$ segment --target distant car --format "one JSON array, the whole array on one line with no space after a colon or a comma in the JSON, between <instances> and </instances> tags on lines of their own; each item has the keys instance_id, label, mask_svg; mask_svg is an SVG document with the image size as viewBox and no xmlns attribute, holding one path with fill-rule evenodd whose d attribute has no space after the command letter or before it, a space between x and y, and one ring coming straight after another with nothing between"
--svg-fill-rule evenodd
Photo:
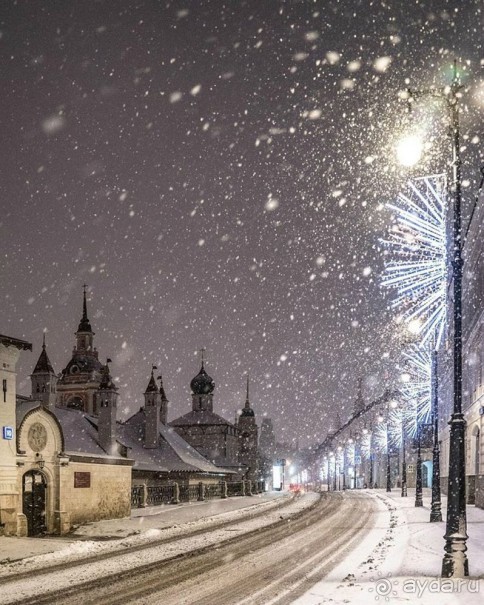
<instances>
[{"instance_id":1,"label":"distant car","mask_svg":"<svg viewBox=\"0 0 484 605\"><path fill-rule=\"evenodd\" d=\"M289 491L295 493L295 494L299 494L303 492L303 486L299 484L289 484Z\"/></svg>"}]
</instances>

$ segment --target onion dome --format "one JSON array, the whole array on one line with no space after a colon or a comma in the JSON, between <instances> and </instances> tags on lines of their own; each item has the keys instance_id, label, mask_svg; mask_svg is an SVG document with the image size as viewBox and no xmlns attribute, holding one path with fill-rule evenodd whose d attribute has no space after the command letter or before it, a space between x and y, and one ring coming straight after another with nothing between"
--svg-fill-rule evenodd
<instances>
[{"instance_id":1,"label":"onion dome","mask_svg":"<svg viewBox=\"0 0 484 605\"><path fill-rule=\"evenodd\" d=\"M249 407L245 406L242 410L240 416L243 417L254 417L255 415L254 410Z\"/></svg>"},{"instance_id":2,"label":"onion dome","mask_svg":"<svg viewBox=\"0 0 484 605\"><path fill-rule=\"evenodd\" d=\"M201 395L210 394L214 391L215 385L213 380L207 373L204 368L203 361L200 371L197 376L192 379L190 385L193 394L197 395Z\"/></svg>"}]
</instances>

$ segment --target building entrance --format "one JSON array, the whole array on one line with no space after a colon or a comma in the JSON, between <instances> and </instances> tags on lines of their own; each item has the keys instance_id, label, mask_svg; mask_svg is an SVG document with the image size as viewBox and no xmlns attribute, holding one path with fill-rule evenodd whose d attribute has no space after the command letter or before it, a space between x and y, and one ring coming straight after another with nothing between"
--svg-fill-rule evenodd
<instances>
[{"instance_id":1,"label":"building entrance","mask_svg":"<svg viewBox=\"0 0 484 605\"><path fill-rule=\"evenodd\" d=\"M47 530L46 523L46 483L45 476L39 471L32 470L23 475L22 485L23 513L27 517L28 531L28 536L36 536L45 534Z\"/></svg>"}]
</instances>

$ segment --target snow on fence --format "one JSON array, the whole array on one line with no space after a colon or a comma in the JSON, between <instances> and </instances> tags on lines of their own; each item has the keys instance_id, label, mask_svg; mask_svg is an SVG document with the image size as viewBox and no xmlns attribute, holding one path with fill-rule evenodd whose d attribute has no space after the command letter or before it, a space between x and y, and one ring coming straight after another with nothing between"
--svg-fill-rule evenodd
<instances>
[{"instance_id":1,"label":"snow on fence","mask_svg":"<svg viewBox=\"0 0 484 605\"><path fill-rule=\"evenodd\" d=\"M265 486L263 481L253 482L246 480L237 482L220 482L216 484L211 483L209 484L201 482L193 485L180 485L176 482L171 484L158 486L137 485L132 487L131 496L131 504L132 508L140 508L150 506L156 506L164 504L172 504L185 503L238 496L250 495L265 491Z\"/></svg>"}]
</instances>

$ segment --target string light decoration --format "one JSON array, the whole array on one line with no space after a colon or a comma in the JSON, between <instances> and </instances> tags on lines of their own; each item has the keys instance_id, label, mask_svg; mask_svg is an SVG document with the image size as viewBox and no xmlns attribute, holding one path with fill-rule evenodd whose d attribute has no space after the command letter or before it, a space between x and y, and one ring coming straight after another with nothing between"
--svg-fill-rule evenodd
<instances>
[{"instance_id":1,"label":"string light decoration","mask_svg":"<svg viewBox=\"0 0 484 605\"><path fill-rule=\"evenodd\" d=\"M382 277L382 286L396 290L396 295L391 304L398 312L411 331L418 334L422 346L429 343L438 348L444 331L446 312L447 255L446 236L446 203L445 199L446 181L444 174L413 179L408 182L407 193L400 193L395 204L388 204L388 208L394 212L394 220L388 238L381 240L388 251L389 260Z\"/></svg>"}]
</instances>

